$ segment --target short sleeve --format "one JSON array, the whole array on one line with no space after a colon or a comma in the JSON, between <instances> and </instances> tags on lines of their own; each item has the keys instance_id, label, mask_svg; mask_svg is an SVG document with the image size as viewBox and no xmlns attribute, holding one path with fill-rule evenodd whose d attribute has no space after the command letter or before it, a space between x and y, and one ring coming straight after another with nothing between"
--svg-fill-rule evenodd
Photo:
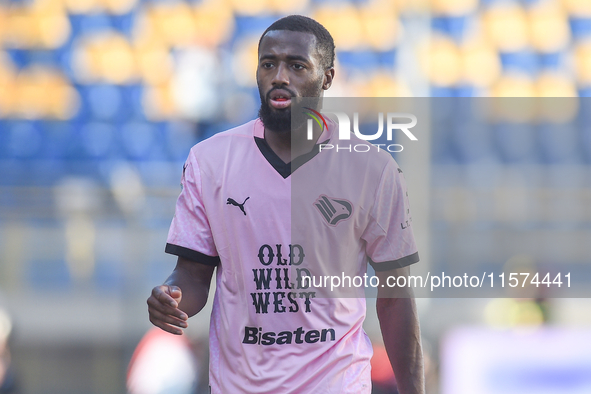
<instances>
[{"instance_id":1,"label":"short sleeve","mask_svg":"<svg viewBox=\"0 0 591 394\"><path fill-rule=\"evenodd\" d=\"M184 166L181 182L182 191L176 203L175 214L169 230L165 252L209 265L218 265L220 261L214 242L201 191L201 177L197 162L190 156Z\"/></svg>"},{"instance_id":2,"label":"short sleeve","mask_svg":"<svg viewBox=\"0 0 591 394\"><path fill-rule=\"evenodd\" d=\"M403 173L396 163L392 158L383 170L379 185L377 189L373 206L371 210L369 223L362 236L366 243L366 253L373 268L377 271L384 271L404 267L419 261L418 253L411 225L412 221L405 179Z\"/></svg>"}]
</instances>

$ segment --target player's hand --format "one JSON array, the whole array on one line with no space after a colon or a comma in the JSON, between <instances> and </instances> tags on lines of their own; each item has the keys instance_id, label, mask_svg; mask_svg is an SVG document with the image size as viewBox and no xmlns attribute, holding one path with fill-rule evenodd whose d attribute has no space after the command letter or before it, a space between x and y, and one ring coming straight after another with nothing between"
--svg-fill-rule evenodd
<instances>
[{"instance_id":1,"label":"player's hand","mask_svg":"<svg viewBox=\"0 0 591 394\"><path fill-rule=\"evenodd\" d=\"M180 329L188 326L187 321L188 317L187 314L180 310L178 307L182 297L182 293L180 288L176 286L161 285L153 288L151 296L147 300L149 316L150 322L163 330L179 336L184 332Z\"/></svg>"}]
</instances>

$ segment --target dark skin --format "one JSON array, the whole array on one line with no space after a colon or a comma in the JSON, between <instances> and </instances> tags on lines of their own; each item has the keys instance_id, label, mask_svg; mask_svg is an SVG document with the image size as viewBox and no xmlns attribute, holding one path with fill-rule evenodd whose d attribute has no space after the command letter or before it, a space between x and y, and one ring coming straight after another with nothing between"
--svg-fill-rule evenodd
<instances>
[{"instance_id":1,"label":"dark skin","mask_svg":"<svg viewBox=\"0 0 591 394\"><path fill-rule=\"evenodd\" d=\"M312 34L308 33L278 30L268 32L261 42L259 50L259 61L256 76L259 89L265 97L274 89L284 89L298 97L309 97L315 91L315 96L320 95L332 85L335 71L333 67L324 68L322 62L322 55L317 48L316 37ZM307 140L302 130L293 131L303 136L294 140L300 143L292 146L292 133L279 130L272 130L265 126L265 139L271 148L284 162L288 163L294 158L310 151L321 134L316 128L313 140ZM274 108L271 103L271 110L276 111L286 110Z\"/></svg>"},{"instance_id":2,"label":"dark skin","mask_svg":"<svg viewBox=\"0 0 591 394\"><path fill-rule=\"evenodd\" d=\"M274 90L276 100L270 102L271 111L282 111L289 107L285 97L276 98L277 91L283 91L292 96L310 97L310 92L315 92L319 95L331 86L334 75L334 67L323 68L321 54L317 49L315 36L308 33L285 31L272 31L267 33L261 42L257 72L257 82L263 97L267 98ZM395 374L401 394L424 394L423 362L417 311L410 289L378 288L377 311L385 346ZM214 267L179 257L175 269L162 286L155 287L147 302L150 320L156 326L172 334L181 335L186 327L188 318L199 312L206 305ZM313 140L307 140L304 130L294 130L303 137L293 139L290 131L265 129L265 139L273 151L286 163L298 156L310 151L320 135L320 131L315 129ZM381 283L386 283L387 276L409 275L409 267L377 273Z\"/></svg>"}]
</instances>

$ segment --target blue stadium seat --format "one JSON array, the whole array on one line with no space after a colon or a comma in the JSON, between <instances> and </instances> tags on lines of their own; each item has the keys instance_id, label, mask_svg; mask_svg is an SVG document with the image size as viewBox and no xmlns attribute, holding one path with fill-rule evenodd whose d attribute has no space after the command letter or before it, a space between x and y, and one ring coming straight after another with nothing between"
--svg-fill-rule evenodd
<instances>
[{"instance_id":1,"label":"blue stadium seat","mask_svg":"<svg viewBox=\"0 0 591 394\"><path fill-rule=\"evenodd\" d=\"M92 119L108 121L120 120L128 118L124 112L128 106L124 102L121 88L115 85L107 84L96 84L87 86L81 89L84 95L84 101L88 106Z\"/></svg>"},{"instance_id":2,"label":"blue stadium seat","mask_svg":"<svg viewBox=\"0 0 591 394\"><path fill-rule=\"evenodd\" d=\"M72 49L75 36L71 35L69 41L61 47L56 49L55 52L59 67L61 72L73 83L77 78L77 76L73 68L73 53Z\"/></svg>"},{"instance_id":3,"label":"blue stadium seat","mask_svg":"<svg viewBox=\"0 0 591 394\"><path fill-rule=\"evenodd\" d=\"M8 129L9 122L3 119L0 119L0 160L4 159L6 156L8 152L7 153L8 133Z\"/></svg>"},{"instance_id":4,"label":"blue stadium seat","mask_svg":"<svg viewBox=\"0 0 591 394\"><path fill-rule=\"evenodd\" d=\"M28 262L26 269L26 276L28 284L33 288L39 290L55 289L66 290L72 285L72 283L68 267L65 261L61 260L52 260L45 259L41 260L36 260Z\"/></svg>"},{"instance_id":5,"label":"blue stadium seat","mask_svg":"<svg viewBox=\"0 0 591 394\"><path fill-rule=\"evenodd\" d=\"M456 156L452 152L450 137L452 126L453 128L454 123L447 120L442 120L440 121L432 121L431 124L432 129L431 138L431 160L434 165L441 164L451 164L456 163Z\"/></svg>"},{"instance_id":6,"label":"blue stadium seat","mask_svg":"<svg viewBox=\"0 0 591 394\"><path fill-rule=\"evenodd\" d=\"M527 50L515 52L501 52L500 56L502 67L504 72L511 71L519 71L531 75L535 75L539 69L539 60L535 52Z\"/></svg>"},{"instance_id":7,"label":"blue stadium seat","mask_svg":"<svg viewBox=\"0 0 591 394\"><path fill-rule=\"evenodd\" d=\"M3 48L4 52L8 54L12 62L19 69L26 67L29 63L28 50L24 49L14 48Z\"/></svg>"},{"instance_id":8,"label":"blue stadium seat","mask_svg":"<svg viewBox=\"0 0 591 394\"><path fill-rule=\"evenodd\" d=\"M112 26L118 31L129 37L131 37L135 21L136 15L135 9L125 14L117 15L110 15Z\"/></svg>"},{"instance_id":9,"label":"blue stadium seat","mask_svg":"<svg viewBox=\"0 0 591 394\"><path fill-rule=\"evenodd\" d=\"M587 17L583 17L571 16L569 19L572 35L575 40L579 40L591 37L591 18Z\"/></svg>"},{"instance_id":10,"label":"blue stadium seat","mask_svg":"<svg viewBox=\"0 0 591 394\"><path fill-rule=\"evenodd\" d=\"M581 157L579 155L576 146L578 142L578 131L576 125L571 123L567 124L552 124L548 123L537 126L537 140L538 154L543 164L570 164L580 162Z\"/></svg>"},{"instance_id":11,"label":"blue stadium seat","mask_svg":"<svg viewBox=\"0 0 591 394\"><path fill-rule=\"evenodd\" d=\"M14 50L13 53L19 60L18 61L20 67L23 68L29 67L33 65L38 65L43 66L48 68L52 68L59 69L60 67L59 52L53 50L33 49L21 49L17 50Z\"/></svg>"},{"instance_id":12,"label":"blue stadium seat","mask_svg":"<svg viewBox=\"0 0 591 394\"><path fill-rule=\"evenodd\" d=\"M564 68L564 62L565 62L563 53L558 52L552 53L542 53L538 55L539 63L540 67L544 69L551 70L559 70Z\"/></svg>"},{"instance_id":13,"label":"blue stadium seat","mask_svg":"<svg viewBox=\"0 0 591 394\"><path fill-rule=\"evenodd\" d=\"M104 13L93 13L91 14L69 14L69 18L72 29L72 36L76 36L78 37L99 32L111 30L113 29L113 22L108 14Z\"/></svg>"},{"instance_id":14,"label":"blue stadium seat","mask_svg":"<svg viewBox=\"0 0 591 394\"><path fill-rule=\"evenodd\" d=\"M578 131L579 137L578 143L579 151L583 159L587 164L591 164L591 99L581 99L581 108L579 112L579 117L577 120Z\"/></svg>"},{"instance_id":15,"label":"blue stadium seat","mask_svg":"<svg viewBox=\"0 0 591 394\"><path fill-rule=\"evenodd\" d=\"M92 159L106 160L115 158L117 146L116 137L117 131L115 127L112 123L102 122L89 122L82 127L78 135L81 150L85 158Z\"/></svg>"},{"instance_id":16,"label":"blue stadium seat","mask_svg":"<svg viewBox=\"0 0 591 394\"><path fill-rule=\"evenodd\" d=\"M53 187L62 177L67 175L66 168L67 170L67 165L65 161L61 160L54 160L46 159L44 160L36 160L28 162L26 166L29 170L26 177L26 183L31 186L40 187Z\"/></svg>"},{"instance_id":17,"label":"blue stadium seat","mask_svg":"<svg viewBox=\"0 0 591 394\"><path fill-rule=\"evenodd\" d=\"M337 51L337 57L341 66L348 70L355 70L365 72L370 71L376 68L380 65L380 58L377 53L371 50L347 51Z\"/></svg>"},{"instance_id":18,"label":"blue stadium seat","mask_svg":"<svg viewBox=\"0 0 591 394\"><path fill-rule=\"evenodd\" d=\"M443 33L458 42L462 41L466 30L470 17L469 15L463 15L459 16L436 16L432 18L431 22L431 26L434 31Z\"/></svg>"},{"instance_id":19,"label":"blue stadium seat","mask_svg":"<svg viewBox=\"0 0 591 394\"><path fill-rule=\"evenodd\" d=\"M173 121L166 124L165 135L168 154L169 159L176 162L181 161L185 161L189 153L191 147L198 142L197 137L197 130L194 124L190 122L175 122Z\"/></svg>"},{"instance_id":20,"label":"blue stadium seat","mask_svg":"<svg viewBox=\"0 0 591 394\"><path fill-rule=\"evenodd\" d=\"M144 184L148 187L157 189L164 188L177 188L178 186L182 171L182 165L177 164L176 162L164 161L158 161L155 160L151 161L143 161L137 162L137 168Z\"/></svg>"},{"instance_id":21,"label":"blue stadium seat","mask_svg":"<svg viewBox=\"0 0 591 394\"><path fill-rule=\"evenodd\" d=\"M131 121L121 125L121 129L120 133L121 143L127 158L131 160L162 160L166 158L165 149L165 142L163 132L163 125L153 123L137 121Z\"/></svg>"},{"instance_id":22,"label":"blue stadium seat","mask_svg":"<svg viewBox=\"0 0 591 394\"><path fill-rule=\"evenodd\" d=\"M459 117L451 128L450 138L452 143L451 147L459 163L463 164L467 164L487 158L491 155L490 130L490 126L481 120L470 118Z\"/></svg>"},{"instance_id":23,"label":"blue stadium seat","mask_svg":"<svg viewBox=\"0 0 591 394\"><path fill-rule=\"evenodd\" d=\"M380 67L383 67L387 69L391 69L391 68L396 66L397 57L397 53L398 54L396 49L393 49L389 51L376 52L376 55L378 59L378 63Z\"/></svg>"},{"instance_id":24,"label":"blue stadium seat","mask_svg":"<svg viewBox=\"0 0 591 394\"><path fill-rule=\"evenodd\" d=\"M460 84L462 85L455 86L454 89L454 97L463 98L470 97L474 97L478 95L478 90L475 86L466 84Z\"/></svg>"},{"instance_id":25,"label":"blue stadium seat","mask_svg":"<svg viewBox=\"0 0 591 394\"><path fill-rule=\"evenodd\" d=\"M534 156L534 132L532 124L517 124L504 122L492 126L492 140L498 156L502 162L509 164L519 164L533 162Z\"/></svg>"},{"instance_id":26,"label":"blue stadium seat","mask_svg":"<svg viewBox=\"0 0 591 394\"><path fill-rule=\"evenodd\" d=\"M124 267L120 261L108 261L97 259L94 269L93 281L99 290L122 290L125 283L125 276Z\"/></svg>"},{"instance_id":27,"label":"blue stadium seat","mask_svg":"<svg viewBox=\"0 0 591 394\"><path fill-rule=\"evenodd\" d=\"M433 97L456 97L456 93L454 88L445 86L431 85L430 88L430 96Z\"/></svg>"},{"instance_id":28,"label":"blue stadium seat","mask_svg":"<svg viewBox=\"0 0 591 394\"><path fill-rule=\"evenodd\" d=\"M53 121L47 120L41 122L41 131L45 137L45 141L43 158L50 160L65 160L67 159L69 147L75 135L74 127L72 122L64 121Z\"/></svg>"},{"instance_id":29,"label":"blue stadium seat","mask_svg":"<svg viewBox=\"0 0 591 394\"><path fill-rule=\"evenodd\" d=\"M268 26L270 26L277 19L276 16L235 16L235 28L231 39L228 43L232 46L239 40L251 35L260 36Z\"/></svg>"},{"instance_id":30,"label":"blue stadium seat","mask_svg":"<svg viewBox=\"0 0 591 394\"><path fill-rule=\"evenodd\" d=\"M139 84L132 84L121 86L120 90L122 94L124 106L124 114L127 118L126 119L142 121L146 120L143 101L144 85L137 83Z\"/></svg>"},{"instance_id":31,"label":"blue stadium seat","mask_svg":"<svg viewBox=\"0 0 591 394\"><path fill-rule=\"evenodd\" d=\"M39 121L31 121L22 120L18 121L11 121L7 122L6 151L6 157L18 159L32 159L38 156L40 153L44 144L44 140L43 135L40 129L40 125Z\"/></svg>"}]
</instances>

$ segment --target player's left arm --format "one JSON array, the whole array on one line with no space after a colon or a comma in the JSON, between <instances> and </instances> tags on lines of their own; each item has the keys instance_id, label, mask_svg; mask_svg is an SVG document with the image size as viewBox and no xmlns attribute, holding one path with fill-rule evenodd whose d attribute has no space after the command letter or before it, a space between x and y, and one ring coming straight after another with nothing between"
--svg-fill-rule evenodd
<instances>
[{"instance_id":1,"label":"player's left arm","mask_svg":"<svg viewBox=\"0 0 591 394\"><path fill-rule=\"evenodd\" d=\"M385 287L378 286L377 313L385 347L395 374L400 394L425 394L424 368L420 329L417 311L413 293L411 288L392 288L385 285L389 275L395 278L401 275L408 276L410 272L409 266L375 273Z\"/></svg>"}]
</instances>

